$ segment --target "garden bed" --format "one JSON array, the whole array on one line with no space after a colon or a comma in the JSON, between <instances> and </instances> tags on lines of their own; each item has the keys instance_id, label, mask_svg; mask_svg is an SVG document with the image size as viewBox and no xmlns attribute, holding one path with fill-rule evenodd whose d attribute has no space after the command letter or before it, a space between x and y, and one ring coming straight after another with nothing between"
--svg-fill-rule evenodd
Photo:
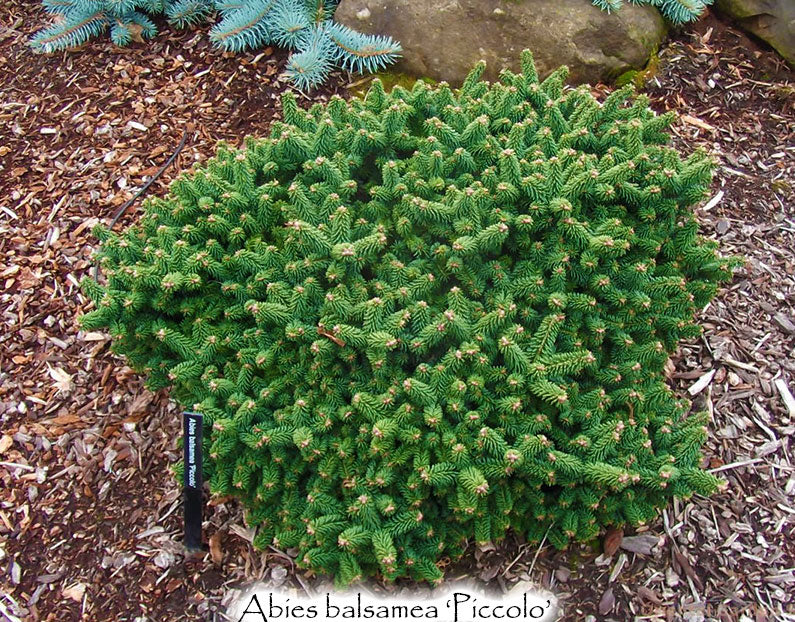
<instances>
[{"instance_id":1,"label":"garden bed","mask_svg":"<svg viewBox=\"0 0 795 622\"><path fill-rule=\"evenodd\" d=\"M0 67L5 77L0 106L0 229L3 333L0 337L0 532L3 579L0 614L11 620L125 620L218 619L231 588L258 579L308 590L318 589L315 579L296 571L289 551L254 552L238 504L216 499L206 513L210 552L204 559L184 560L181 547L180 489L167 467L178 459L179 416L164 393L151 394L122 362L109 354L105 335L78 332L74 322L85 302L76 285L91 267L92 224L105 221L155 172L187 131L187 146L151 192L160 194L178 171L211 154L219 138L238 143L245 134L265 135L285 84L277 79L286 56L270 49L233 57L213 50L202 33L164 31L155 42L120 50L98 40L80 50L47 57L30 55L24 43L45 19L37 2L5 2L0 37ZM710 17L678 34L660 52L660 67L646 85L656 109L678 111L677 146L689 152L697 143L715 152L720 161L711 202L697 212L705 233L720 239L724 252L744 254L748 262L731 285L702 313L705 337L682 347L670 375L682 396L704 386L692 399L713 414L706 464L730 480L727 493L670 506L663 517L607 555L620 538L610 533L598 546L561 552L508 541L495 550L472 550L448 575L454 579L469 574L502 589L531 578L560 595L570 620L593 614L623 620L636 615L651 619L773 620L792 610L794 585L795 472L791 458L795 414L786 410L781 392L795 391L795 252L794 76L775 55ZM347 76L337 75L312 101L346 90Z\"/></svg>"}]
</instances>

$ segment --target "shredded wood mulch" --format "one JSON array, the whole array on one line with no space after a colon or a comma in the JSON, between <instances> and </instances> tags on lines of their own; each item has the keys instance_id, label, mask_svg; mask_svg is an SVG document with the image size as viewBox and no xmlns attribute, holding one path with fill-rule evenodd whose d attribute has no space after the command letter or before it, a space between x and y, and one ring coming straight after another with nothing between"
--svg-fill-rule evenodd
<instances>
[{"instance_id":1,"label":"shredded wood mulch","mask_svg":"<svg viewBox=\"0 0 795 622\"><path fill-rule=\"evenodd\" d=\"M0 253L0 312L4 324L0 349L0 620L107 621L225 620L226 605L254 580L311 593L330 585L295 569L293 551L255 551L237 503L215 499L206 510L207 555L186 560L181 543L181 493L168 467L179 459L180 416L165 392L152 394L121 360L110 355L105 334L78 331L74 320L88 306L77 285L91 268L92 225L109 219L161 166L187 131L188 145L150 193L162 193L176 173L211 155L219 138L239 143L245 134L265 134L278 109L284 53L270 49L231 57L210 48L205 32L163 32L155 41L121 50L97 40L79 50L45 57L29 54L24 42L47 19L35 1L11 0L0 9ZM795 431L795 78L777 57L711 16L674 36L660 52L660 66L645 85L656 109L678 111L675 141L686 152L700 146L713 152L719 161L712 199L697 210L705 232L748 262L735 279L702 314L703 338L683 345L670 366L672 385L713 417L704 465L730 480L726 493L671 504L657 521L633 533L608 532L600 542L562 552L510 540L488 550L474 550L447 571L452 580L470 576L505 591L518 582L548 588L558 595L567 619L729 621L795 620L795 471L791 438ZM346 92L347 76L338 75L310 101ZM136 217L134 207L120 225Z\"/></svg>"}]
</instances>

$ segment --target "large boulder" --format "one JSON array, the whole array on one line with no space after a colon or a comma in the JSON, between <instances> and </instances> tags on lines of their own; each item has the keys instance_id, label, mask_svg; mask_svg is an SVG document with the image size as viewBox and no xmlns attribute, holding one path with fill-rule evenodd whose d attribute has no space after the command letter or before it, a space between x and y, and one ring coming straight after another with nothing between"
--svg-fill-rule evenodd
<instances>
[{"instance_id":1,"label":"large boulder","mask_svg":"<svg viewBox=\"0 0 795 622\"><path fill-rule=\"evenodd\" d=\"M744 29L768 43L782 55L791 65L795 66L795 0L717 0L715 6L717 10L733 19Z\"/></svg>"},{"instance_id":2,"label":"large boulder","mask_svg":"<svg viewBox=\"0 0 795 622\"><path fill-rule=\"evenodd\" d=\"M424 76L458 85L477 61L483 58L488 64L486 77L493 80L504 66L517 70L520 52L527 48L533 51L540 72L547 74L563 64L570 66L572 82L595 82L614 78L629 70L643 67L666 34L665 22L655 8L627 3L618 11L609 14L592 5L589 0L342 0L335 14L336 20L359 31L389 35L400 41L404 51L398 70L417 76Z\"/></svg>"}]
</instances>

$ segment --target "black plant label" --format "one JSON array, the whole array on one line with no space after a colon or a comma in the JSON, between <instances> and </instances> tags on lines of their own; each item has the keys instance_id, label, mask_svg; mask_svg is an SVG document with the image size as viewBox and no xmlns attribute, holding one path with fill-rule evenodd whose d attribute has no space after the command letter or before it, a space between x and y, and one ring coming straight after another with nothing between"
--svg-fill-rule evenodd
<instances>
[{"instance_id":1,"label":"black plant label","mask_svg":"<svg viewBox=\"0 0 795 622\"><path fill-rule=\"evenodd\" d=\"M189 552L198 551L202 548L201 534L202 518L202 436L203 419L201 414L190 412L183 412L183 426L184 430L183 441L184 483L184 545Z\"/></svg>"}]
</instances>

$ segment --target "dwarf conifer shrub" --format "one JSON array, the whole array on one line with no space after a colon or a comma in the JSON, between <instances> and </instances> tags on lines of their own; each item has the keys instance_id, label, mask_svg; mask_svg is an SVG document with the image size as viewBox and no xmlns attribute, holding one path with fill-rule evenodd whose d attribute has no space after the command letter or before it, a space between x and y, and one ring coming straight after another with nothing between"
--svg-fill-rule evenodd
<instances>
[{"instance_id":1,"label":"dwarf conifer shrub","mask_svg":"<svg viewBox=\"0 0 795 622\"><path fill-rule=\"evenodd\" d=\"M437 581L440 559L461 554L467 541L498 541L512 528L532 542L547 537L555 546L594 538L604 525L643 524L674 495L710 494L720 482L698 466L707 423L667 388L662 368L679 341L699 334L693 315L730 275L732 262L716 254L716 244L699 236L690 206L705 195L712 165L702 153L683 159L665 143L672 114L656 115L626 87L599 103L586 88L564 89L565 68L539 83L530 53L524 52L522 75L505 72L493 86L479 81L479 65L459 91L419 83L410 91L397 87L388 95L377 80L363 101L335 99L304 112L288 92L283 99L284 121L274 123L270 139L248 139L243 151L222 144L215 159L174 181L168 196L150 200L139 223L117 236L102 231L101 264L108 284L85 282L96 309L82 318L84 328L109 327L116 349L157 388L170 386L177 401L204 414L206 469L213 492L240 498L260 546L299 547L299 563L348 583L366 574Z\"/></svg>"}]
</instances>

